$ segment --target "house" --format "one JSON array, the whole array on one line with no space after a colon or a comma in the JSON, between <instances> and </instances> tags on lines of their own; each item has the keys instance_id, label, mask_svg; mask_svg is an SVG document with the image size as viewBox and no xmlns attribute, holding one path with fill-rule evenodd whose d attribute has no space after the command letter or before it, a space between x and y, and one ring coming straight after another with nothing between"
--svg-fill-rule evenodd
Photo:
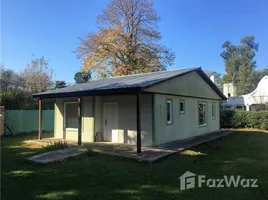
<instances>
[{"instance_id":1,"label":"house","mask_svg":"<svg viewBox=\"0 0 268 200\"><path fill-rule=\"evenodd\" d=\"M51 98L56 98L55 109L55 120L54 137L78 141L78 144L96 141L96 134L102 136L103 141L132 144L136 144L138 153L141 151L141 146L155 146L174 141L193 137L220 129L220 121L219 117L220 101L227 99L218 88L203 71L201 67L157 72L150 73L116 77L103 79L36 94L33 97L39 99L39 136L41 139L42 129L42 99Z\"/></svg>"},{"instance_id":2,"label":"house","mask_svg":"<svg viewBox=\"0 0 268 200\"><path fill-rule=\"evenodd\" d=\"M206 72L207 75L216 86L220 89L221 89L220 79L221 81L221 79L219 75L215 73L211 72Z\"/></svg>"},{"instance_id":3,"label":"house","mask_svg":"<svg viewBox=\"0 0 268 200\"><path fill-rule=\"evenodd\" d=\"M232 110L236 109L245 110L249 111L250 110L254 111L257 110L267 109L268 101L268 76L264 76L260 81L258 84L257 88L255 90L248 94L238 96L231 93L228 91L236 91L236 89L233 84L230 83L224 84L224 91L225 95L228 95L228 100L222 104L224 110Z\"/></svg>"}]
</instances>

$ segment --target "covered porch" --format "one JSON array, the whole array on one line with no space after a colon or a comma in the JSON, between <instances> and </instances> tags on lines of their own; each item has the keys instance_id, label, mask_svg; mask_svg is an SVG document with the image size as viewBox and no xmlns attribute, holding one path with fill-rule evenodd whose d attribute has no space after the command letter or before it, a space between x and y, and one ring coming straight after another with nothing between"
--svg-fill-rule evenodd
<instances>
[{"instance_id":1,"label":"covered porch","mask_svg":"<svg viewBox=\"0 0 268 200\"><path fill-rule=\"evenodd\" d=\"M152 120L152 103L152 94L142 94L139 92L132 92L130 93L123 93L101 94L90 96L68 97L64 97L56 98L55 109L55 117L54 140L64 139L67 140L72 144L82 145L90 143L98 143L99 146L102 143L111 144L113 143L124 144L123 147L128 146L131 150L135 149L135 153L139 154L145 149L141 146L152 146L152 124L147 122L146 117L150 116L149 120ZM38 98L39 110L39 127L38 136L39 140L43 140L42 133L42 100L47 97ZM141 110L146 111L146 108L149 112L141 114ZM143 117L144 123L142 124L142 119Z\"/></svg>"}]
</instances>

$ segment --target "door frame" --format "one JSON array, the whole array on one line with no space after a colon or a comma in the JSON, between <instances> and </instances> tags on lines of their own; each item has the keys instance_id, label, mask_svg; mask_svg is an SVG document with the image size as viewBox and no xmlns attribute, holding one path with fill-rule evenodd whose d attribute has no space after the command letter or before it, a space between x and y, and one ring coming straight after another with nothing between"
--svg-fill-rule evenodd
<instances>
[{"instance_id":1,"label":"door frame","mask_svg":"<svg viewBox=\"0 0 268 200\"><path fill-rule=\"evenodd\" d=\"M119 134L118 127L119 129L119 120L118 109L119 111L118 106L118 102L104 102L103 105L103 138L104 142L106 138L105 137L105 111L106 113L105 109L105 105L116 105L117 107L117 125L116 123L117 129L117 133ZM112 141L112 132L110 133L111 135L111 143ZM118 136L118 143L119 141L119 135Z\"/></svg>"}]
</instances>

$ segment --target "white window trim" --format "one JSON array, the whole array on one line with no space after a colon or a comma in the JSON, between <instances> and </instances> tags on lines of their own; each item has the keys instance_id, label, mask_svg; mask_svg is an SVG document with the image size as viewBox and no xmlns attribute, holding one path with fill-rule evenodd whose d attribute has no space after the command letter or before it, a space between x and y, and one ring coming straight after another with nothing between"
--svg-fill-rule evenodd
<instances>
[{"instance_id":1,"label":"white window trim","mask_svg":"<svg viewBox=\"0 0 268 200\"><path fill-rule=\"evenodd\" d=\"M215 102L212 102L212 119L216 119L216 106ZM214 106L214 110L213 108Z\"/></svg>"},{"instance_id":2,"label":"white window trim","mask_svg":"<svg viewBox=\"0 0 268 200\"><path fill-rule=\"evenodd\" d=\"M78 102L76 101L71 101L69 102L64 102L64 120L63 118L64 122L64 130L71 131L78 131L78 128L66 128L66 105L69 104L76 104L74 103L78 104Z\"/></svg>"},{"instance_id":3,"label":"white window trim","mask_svg":"<svg viewBox=\"0 0 268 200\"><path fill-rule=\"evenodd\" d=\"M204 102L199 101L198 104L198 110L197 108L198 116L198 127L203 127L207 126L207 104L208 103ZM199 125L199 104L201 104L205 105L205 115L206 123Z\"/></svg>"},{"instance_id":4,"label":"white window trim","mask_svg":"<svg viewBox=\"0 0 268 200\"><path fill-rule=\"evenodd\" d=\"M166 105L169 104L170 104L170 121L167 120L167 115L166 117L166 121L167 125L172 125L173 123L173 105L171 104L173 104L171 99L167 99L166 101ZM167 113L167 107L166 109L166 115Z\"/></svg>"},{"instance_id":5,"label":"white window trim","mask_svg":"<svg viewBox=\"0 0 268 200\"><path fill-rule=\"evenodd\" d=\"M183 114L185 113L185 100L180 100L179 102L180 104L179 105L180 113ZM183 104L183 111L181 111L181 101Z\"/></svg>"}]
</instances>

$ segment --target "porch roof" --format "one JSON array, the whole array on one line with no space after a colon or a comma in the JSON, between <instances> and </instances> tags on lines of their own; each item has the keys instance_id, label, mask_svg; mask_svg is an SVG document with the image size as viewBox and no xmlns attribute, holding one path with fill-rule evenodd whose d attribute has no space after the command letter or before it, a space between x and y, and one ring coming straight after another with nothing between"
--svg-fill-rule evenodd
<instances>
[{"instance_id":1,"label":"porch roof","mask_svg":"<svg viewBox=\"0 0 268 200\"><path fill-rule=\"evenodd\" d=\"M227 99L217 87L203 71L200 67L195 67L193 68L188 68L166 71L155 72L142 74L114 77L102 79L81 84L77 84L63 88L39 93L33 95L34 98L54 98L67 97L88 96L93 95L114 94L118 94L126 93L124 94L135 93L141 91L144 89L163 82L195 71L207 82L210 86L222 99Z\"/></svg>"}]
</instances>

